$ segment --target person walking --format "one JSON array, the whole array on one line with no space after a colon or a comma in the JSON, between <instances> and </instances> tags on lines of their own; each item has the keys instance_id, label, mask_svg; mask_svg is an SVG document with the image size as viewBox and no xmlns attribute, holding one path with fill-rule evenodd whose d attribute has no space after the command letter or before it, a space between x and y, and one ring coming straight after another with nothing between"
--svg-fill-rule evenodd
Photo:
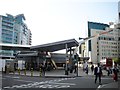
<instances>
[{"instance_id":1,"label":"person walking","mask_svg":"<svg viewBox=\"0 0 120 90\"><path fill-rule=\"evenodd\" d=\"M85 69L85 72L88 76L88 64Z\"/></svg>"},{"instance_id":2,"label":"person walking","mask_svg":"<svg viewBox=\"0 0 120 90\"><path fill-rule=\"evenodd\" d=\"M75 72L76 74L77 70L78 67L76 62L74 68L74 74Z\"/></svg>"},{"instance_id":3,"label":"person walking","mask_svg":"<svg viewBox=\"0 0 120 90\"><path fill-rule=\"evenodd\" d=\"M110 69L111 68L107 67L107 74L109 77L110 73Z\"/></svg>"},{"instance_id":4,"label":"person walking","mask_svg":"<svg viewBox=\"0 0 120 90\"><path fill-rule=\"evenodd\" d=\"M94 66L92 63L91 70L93 74Z\"/></svg>"},{"instance_id":5,"label":"person walking","mask_svg":"<svg viewBox=\"0 0 120 90\"><path fill-rule=\"evenodd\" d=\"M116 64L115 63L113 70L113 79L114 81L118 81L118 73L119 71Z\"/></svg>"},{"instance_id":6,"label":"person walking","mask_svg":"<svg viewBox=\"0 0 120 90\"><path fill-rule=\"evenodd\" d=\"M98 76L99 78L99 83L101 86L101 82L102 70L100 64L101 63L98 63L94 70L95 79L95 83L96 83Z\"/></svg>"}]
</instances>

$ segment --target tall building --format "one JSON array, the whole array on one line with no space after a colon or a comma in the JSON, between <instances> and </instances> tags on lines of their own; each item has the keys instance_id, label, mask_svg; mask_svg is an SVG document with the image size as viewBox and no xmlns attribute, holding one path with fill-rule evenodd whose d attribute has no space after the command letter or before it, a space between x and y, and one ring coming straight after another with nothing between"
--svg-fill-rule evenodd
<instances>
[{"instance_id":1,"label":"tall building","mask_svg":"<svg viewBox=\"0 0 120 90\"><path fill-rule=\"evenodd\" d=\"M27 45L31 45L31 39L32 35L30 29L28 29L27 25L25 23L25 19L24 14L20 14L15 16L8 14L5 15L7 16L0 15L0 43L5 43L14 44ZM11 54L10 51L1 50L0 53L0 54L7 55Z\"/></svg>"},{"instance_id":2,"label":"tall building","mask_svg":"<svg viewBox=\"0 0 120 90\"><path fill-rule=\"evenodd\" d=\"M118 20L120 23L120 0L118 3Z\"/></svg>"},{"instance_id":3,"label":"tall building","mask_svg":"<svg viewBox=\"0 0 120 90\"><path fill-rule=\"evenodd\" d=\"M105 29L109 27L109 26L110 25L101 23L93 22L88 22L88 37L95 35L93 33L95 30L100 31L105 31ZM93 41L94 37L93 39L86 42L86 53L89 58L90 56L90 60L88 61L93 62L94 62L98 59L97 58L93 58L93 53L92 55L93 50L96 50L92 48L94 47L93 44L93 43L97 43ZM94 52L94 54L95 54L95 53Z\"/></svg>"},{"instance_id":4,"label":"tall building","mask_svg":"<svg viewBox=\"0 0 120 90\"><path fill-rule=\"evenodd\" d=\"M119 32L120 34L120 29L116 26L118 26L118 24L113 27L115 28L110 28L109 25L100 23L88 22L88 36L93 36L98 34L103 33L107 31L112 29L114 31L98 36L99 37L95 37L89 41L88 42L88 48L89 56L91 60L91 62L96 63L100 62L100 61L105 59L108 58L115 58L120 57L120 43L119 38L120 40Z\"/></svg>"},{"instance_id":5,"label":"tall building","mask_svg":"<svg viewBox=\"0 0 120 90\"><path fill-rule=\"evenodd\" d=\"M93 29L101 30L105 30L105 28L110 27L108 26L110 25L101 23L93 22L88 22L88 37L92 36L91 32L92 32ZM89 51L91 51L91 40L89 40L88 44L89 48L88 46Z\"/></svg>"}]
</instances>

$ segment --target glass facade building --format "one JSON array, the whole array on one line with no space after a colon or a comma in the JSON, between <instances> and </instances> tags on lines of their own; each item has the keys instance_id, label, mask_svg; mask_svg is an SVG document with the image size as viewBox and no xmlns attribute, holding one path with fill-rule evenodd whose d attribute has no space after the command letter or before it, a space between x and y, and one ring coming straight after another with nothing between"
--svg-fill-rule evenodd
<instances>
[{"instance_id":1,"label":"glass facade building","mask_svg":"<svg viewBox=\"0 0 120 90\"><path fill-rule=\"evenodd\" d=\"M88 20L88 37L92 36L91 35L91 30L95 29L100 30L104 30L108 27L110 26L107 24L100 23L94 22L89 22ZM89 40L88 43L88 50L91 51L91 40Z\"/></svg>"},{"instance_id":2,"label":"glass facade building","mask_svg":"<svg viewBox=\"0 0 120 90\"><path fill-rule=\"evenodd\" d=\"M31 45L31 39L32 35L30 29L28 29L27 25L25 23L25 19L24 14L20 14L15 16L8 14L5 15L7 16L0 15L0 43L16 44L25 45ZM1 50L0 52L0 56L1 54L5 55L3 54L7 55L11 54L10 51Z\"/></svg>"}]
</instances>

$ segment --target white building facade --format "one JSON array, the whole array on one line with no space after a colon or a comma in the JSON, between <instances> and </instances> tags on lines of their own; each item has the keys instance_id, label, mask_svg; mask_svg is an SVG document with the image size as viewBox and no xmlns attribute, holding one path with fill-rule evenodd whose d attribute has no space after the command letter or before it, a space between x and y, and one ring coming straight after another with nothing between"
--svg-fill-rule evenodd
<instances>
[{"instance_id":1,"label":"white building facade","mask_svg":"<svg viewBox=\"0 0 120 90\"><path fill-rule=\"evenodd\" d=\"M112 29L113 31L110 32L99 36L97 36L92 39L91 40L91 51L89 51L89 57L91 58L91 62L96 63L100 62L101 61L106 59L107 58L120 58L120 27L119 29L118 24L117 24L113 27L115 28L106 28L105 30L95 29L91 29L91 36L98 35L101 33L105 32Z\"/></svg>"}]
</instances>

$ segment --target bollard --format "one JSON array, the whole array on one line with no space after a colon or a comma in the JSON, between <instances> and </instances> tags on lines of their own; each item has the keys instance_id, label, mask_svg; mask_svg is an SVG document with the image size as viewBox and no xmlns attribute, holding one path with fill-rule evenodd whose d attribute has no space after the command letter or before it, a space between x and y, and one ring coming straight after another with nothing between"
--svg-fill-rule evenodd
<instances>
[{"instance_id":1,"label":"bollard","mask_svg":"<svg viewBox=\"0 0 120 90\"><path fill-rule=\"evenodd\" d=\"M42 75L42 69L40 67L40 78Z\"/></svg>"},{"instance_id":2,"label":"bollard","mask_svg":"<svg viewBox=\"0 0 120 90\"><path fill-rule=\"evenodd\" d=\"M33 68L31 68L31 78L33 75Z\"/></svg>"},{"instance_id":3,"label":"bollard","mask_svg":"<svg viewBox=\"0 0 120 90\"><path fill-rule=\"evenodd\" d=\"M24 70L24 74L26 77L26 67Z\"/></svg>"},{"instance_id":4,"label":"bollard","mask_svg":"<svg viewBox=\"0 0 120 90\"><path fill-rule=\"evenodd\" d=\"M20 68L18 68L18 73L20 76Z\"/></svg>"}]
</instances>

